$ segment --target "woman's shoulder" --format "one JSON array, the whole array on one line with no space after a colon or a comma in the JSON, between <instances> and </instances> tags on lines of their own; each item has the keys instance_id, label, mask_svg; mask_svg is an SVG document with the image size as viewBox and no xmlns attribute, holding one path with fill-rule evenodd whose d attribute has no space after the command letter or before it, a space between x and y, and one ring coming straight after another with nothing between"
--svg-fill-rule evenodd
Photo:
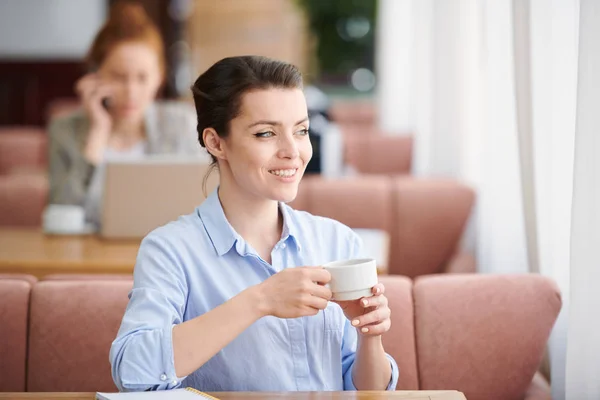
<instances>
[{"instance_id":1,"label":"woman's shoulder","mask_svg":"<svg viewBox=\"0 0 600 400\"><path fill-rule=\"evenodd\" d=\"M314 215L308 212L294 209L288 205L284 204L286 212L295 228L303 234L308 234L314 237L326 236L325 237L332 235L336 237L340 237L352 241L356 240L357 235L350 227L334 219L326 217Z\"/></svg>"},{"instance_id":2,"label":"woman's shoulder","mask_svg":"<svg viewBox=\"0 0 600 400\"><path fill-rule=\"evenodd\" d=\"M51 119L48 125L48 133L51 140L59 140L63 142L76 141L87 133L87 127L89 123L86 115L83 110L78 110L55 117Z\"/></svg>"},{"instance_id":3,"label":"woman's shoulder","mask_svg":"<svg viewBox=\"0 0 600 400\"><path fill-rule=\"evenodd\" d=\"M153 242L165 245L178 247L184 246L186 242L196 240L193 238L201 233L201 222L195 209L192 213L180 216L176 219L154 229L143 238L142 243L147 242Z\"/></svg>"}]
</instances>

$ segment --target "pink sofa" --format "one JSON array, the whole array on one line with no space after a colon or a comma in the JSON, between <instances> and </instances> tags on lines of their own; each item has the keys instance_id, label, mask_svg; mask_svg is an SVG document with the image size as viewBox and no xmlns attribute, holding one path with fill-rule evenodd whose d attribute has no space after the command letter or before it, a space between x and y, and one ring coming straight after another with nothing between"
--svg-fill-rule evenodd
<instances>
[{"instance_id":1,"label":"pink sofa","mask_svg":"<svg viewBox=\"0 0 600 400\"><path fill-rule=\"evenodd\" d=\"M344 134L343 138L344 144L344 159L345 163L361 174L407 175L411 173L411 169L413 146L413 136L407 135L361 134Z\"/></svg>"},{"instance_id":2,"label":"pink sofa","mask_svg":"<svg viewBox=\"0 0 600 400\"><path fill-rule=\"evenodd\" d=\"M413 277L427 274L447 272L476 272L474 257L459 250L460 241L475 200L474 191L465 185L446 179L417 179L409 177L392 177L380 175L360 175L345 179L328 179L320 177L306 177L301 184L297 198L290 205L297 209L309 211L313 214L335 219L353 228L377 229L386 231L390 236L390 258L387 273Z\"/></svg>"},{"instance_id":3,"label":"pink sofa","mask_svg":"<svg viewBox=\"0 0 600 400\"><path fill-rule=\"evenodd\" d=\"M42 128L22 126L4 127L0 128L0 175L6 175L18 169L23 169L39 171L46 169L47 159L47 136Z\"/></svg>"},{"instance_id":4,"label":"pink sofa","mask_svg":"<svg viewBox=\"0 0 600 400\"><path fill-rule=\"evenodd\" d=\"M48 186L46 174L47 162L47 139L44 129L32 127L6 127L0 129L0 226L39 226L41 222L41 215L47 199Z\"/></svg>"},{"instance_id":5,"label":"pink sofa","mask_svg":"<svg viewBox=\"0 0 600 400\"><path fill-rule=\"evenodd\" d=\"M458 389L470 400L544 400L550 398L548 384L535 374L551 329L561 307L560 295L555 285L549 280L537 275L501 276L471 274L420 277L415 281L400 276L381 276L393 313L392 329L383 337L386 350L397 360L400 371L399 390L433 389ZM114 391L107 354L127 304L131 280L72 280L60 279L32 284L22 279L1 279L0 284L0 298L8 300L0 303L0 353L6 355L0 358L0 391Z\"/></svg>"}]
</instances>

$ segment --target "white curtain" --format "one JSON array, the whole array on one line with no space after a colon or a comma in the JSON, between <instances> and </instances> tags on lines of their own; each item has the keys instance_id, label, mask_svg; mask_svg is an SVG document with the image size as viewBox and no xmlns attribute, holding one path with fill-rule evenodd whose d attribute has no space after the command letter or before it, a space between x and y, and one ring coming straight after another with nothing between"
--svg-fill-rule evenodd
<instances>
[{"instance_id":1,"label":"white curtain","mask_svg":"<svg viewBox=\"0 0 600 400\"><path fill-rule=\"evenodd\" d=\"M600 59L600 3L596 0L581 0L580 11L576 129L571 236L571 282L567 360L566 399L600 399L600 324L597 317L600 311L600 270L599 266L600 246Z\"/></svg>"},{"instance_id":2,"label":"white curtain","mask_svg":"<svg viewBox=\"0 0 600 400\"><path fill-rule=\"evenodd\" d=\"M415 136L413 171L418 176L444 176L458 178L473 186L478 192L476 210L470 222L468 240L464 245L475 252L481 272L527 273L527 262L520 176L516 117L512 31L512 4L510 0L493 1L479 0L401 0L402 7L393 0L384 0L379 2L379 16L385 16L385 21L405 21L409 12L412 30L407 36L413 41L403 49L405 38L396 43L393 37L388 37L387 41L378 40L377 72L393 70L393 61L401 58L397 74L409 74L389 80L386 73L378 77L378 102L382 104L397 96L404 98L407 89L412 103L412 113L406 114L406 109L380 108L380 121L385 121L386 126L401 126L410 128ZM390 23L378 23L378 37L383 38ZM389 52L395 56L385 56ZM412 66L406 67L408 60Z\"/></svg>"},{"instance_id":3,"label":"white curtain","mask_svg":"<svg viewBox=\"0 0 600 400\"><path fill-rule=\"evenodd\" d=\"M414 112L403 122L410 125L415 136L413 172L418 175L444 175L466 181L478 191L476 211L470 226L469 245L476 254L480 271L492 273L525 273L533 270L554 278L562 291L564 306L550 340L553 399L600 399L599 392L574 392L572 387L583 388L582 379L600 381L600 359L600 351L586 352L597 348L589 345L594 329L584 329L600 308L600 300L590 296L584 283L600 283L600 276L590 281L590 249L600 248L599 238L590 229L600 224L598 211L590 208L600 200L587 192L600 187L600 161L594 167L591 151L600 156L600 110L593 110L600 102L598 53L600 46L600 16L597 3L592 0L582 0L580 26L579 0L414 0L404 8L412 14L412 67L402 69L411 72L410 97L414 104ZM385 9L386 2L380 2L380 13L392 19L394 9ZM390 95L395 89L384 79L378 82ZM400 115L390 112L380 117L389 122ZM577 151L574 146L577 114ZM591 131L598 130L594 144ZM569 338L567 373L567 333ZM591 76L581 77L587 71Z\"/></svg>"},{"instance_id":4,"label":"white curtain","mask_svg":"<svg viewBox=\"0 0 600 400\"><path fill-rule=\"evenodd\" d=\"M540 271L557 282L562 292L563 307L550 338L550 354L553 398L558 400L565 399L565 380L570 290L569 279L571 224L574 150L577 81L577 71L579 0L531 0L530 21L531 92L533 131L533 159L535 190L535 210L537 217L537 242Z\"/></svg>"}]
</instances>

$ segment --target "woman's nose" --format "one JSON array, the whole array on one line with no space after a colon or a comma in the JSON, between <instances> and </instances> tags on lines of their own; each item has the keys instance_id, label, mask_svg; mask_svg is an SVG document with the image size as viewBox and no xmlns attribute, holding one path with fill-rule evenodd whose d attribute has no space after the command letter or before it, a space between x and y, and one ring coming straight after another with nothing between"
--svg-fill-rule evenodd
<instances>
[{"instance_id":1,"label":"woman's nose","mask_svg":"<svg viewBox=\"0 0 600 400\"><path fill-rule=\"evenodd\" d=\"M288 158L293 159L298 157L299 155L298 147L295 139L293 135L281 135L279 142L278 156L282 158Z\"/></svg>"}]
</instances>

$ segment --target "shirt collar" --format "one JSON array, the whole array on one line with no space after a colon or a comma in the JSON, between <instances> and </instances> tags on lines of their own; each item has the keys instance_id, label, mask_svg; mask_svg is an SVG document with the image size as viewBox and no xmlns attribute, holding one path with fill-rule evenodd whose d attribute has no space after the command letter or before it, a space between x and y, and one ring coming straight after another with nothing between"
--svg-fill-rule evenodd
<instances>
[{"instance_id":1,"label":"shirt collar","mask_svg":"<svg viewBox=\"0 0 600 400\"><path fill-rule=\"evenodd\" d=\"M284 203L279 203L279 207L283 217L283 221L282 240L288 240L290 237L294 242L299 252L301 250L301 246L299 241L299 237L300 231L298 222L296 218L295 211L290 207Z\"/></svg>"},{"instance_id":2,"label":"shirt collar","mask_svg":"<svg viewBox=\"0 0 600 400\"><path fill-rule=\"evenodd\" d=\"M227 253L235 244L240 237L229 223L225 215L218 196L218 188L212 192L198 208L198 213L204 225L210 239L218 255L221 256Z\"/></svg>"},{"instance_id":3,"label":"shirt collar","mask_svg":"<svg viewBox=\"0 0 600 400\"><path fill-rule=\"evenodd\" d=\"M215 189L197 209L198 214L202 221L215 250L219 256L226 254L237 242L244 243L243 239L233 228L228 221L225 215L218 196L218 189ZM289 237L293 239L298 250L300 250L300 245L298 241L298 233L299 235L298 223L295 218L294 211L288 206L283 203L279 203L279 207L283 217L282 241L287 241Z\"/></svg>"}]
</instances>

